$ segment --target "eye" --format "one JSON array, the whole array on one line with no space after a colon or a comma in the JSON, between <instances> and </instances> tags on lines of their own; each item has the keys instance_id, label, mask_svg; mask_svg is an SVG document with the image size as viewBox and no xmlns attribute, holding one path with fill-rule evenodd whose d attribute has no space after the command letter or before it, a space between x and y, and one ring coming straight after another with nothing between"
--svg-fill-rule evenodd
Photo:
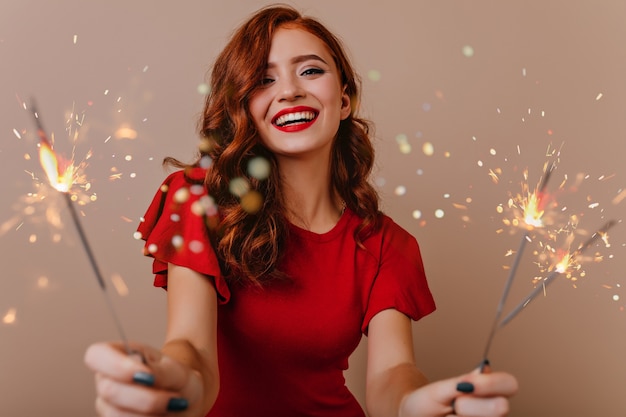
<instances>
[{"instance_id":1,"label":"eye","mask_svg":"<svg viewBox=\"0 0 626 417\"><path fill-rule=\"evenodd\" d=\"M325 72L323 69L317 68L308 68L301 73L302 76L310 76L322 74Z\"/></svg>"},{"instance_id":2,"label":"eye","mask_svg":"<svg viewBox=\"0 0 626 417\"><path fill-rule=\"evenodd\" d=\"M274 82L274 79L268 76L263 76L260 82L261 87L262 86L267 86Z\"/></svg>"}]
</instances>

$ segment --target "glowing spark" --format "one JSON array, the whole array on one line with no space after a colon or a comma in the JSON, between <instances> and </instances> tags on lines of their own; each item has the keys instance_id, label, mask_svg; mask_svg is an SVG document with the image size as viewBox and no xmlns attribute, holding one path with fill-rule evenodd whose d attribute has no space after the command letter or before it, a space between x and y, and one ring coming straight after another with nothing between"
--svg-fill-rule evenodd
<instances>
[{"instance_id":1,"label":"glowing spark","mask_svg":"<svg viewBox=\"0 0 626 417\"><path fill-rule=\"evenodd\" d=\"M427 156L432 156L434 153L434 145L430 142L425 142L422 147L422 152Z\"/></svg>"},{"instance_id":2,"label":"glowing spark","mask_svg":"<svg viewBox=\"0 0 626 417\"><path fill-rule=\"evenodd\" d=\"M38 278L37 283L37 287L41 289L43 289L48 288L49 284L49 280L47 277L43 276L42 276Z\"/></svg>"},{"instance_id":3,"label":"glowing spark","mask_svg":"<svg viewBox=\"0 0 626 417\"><path fill-rule=\"evenodd\" d=\"M120 296L126 296L129 294L129 290L122 276L118 274L114 274L113 276L112 274L111 280L117 292Z\"/></svg>"},{"instance_id":4,"label":"glowing spark","mask_svg":"<svg viewBox=\"0 0 626 417\"><path fill-rule=\"evenodd\" d=\"M620 203L625 197L626 199L626 189L619 191L618 195L613 198L612 203L612 204L616 205Z\"/></svg>"},{"instance_id":5,"label":"glowing spark","mask_svg":"<svg viewBox=\"0 0 626 417\"><path fill-rule=\"evenodd\" d=\"M74 178L77 170L72 163L66 163L58 159L52 148L51 143L48 139L38 115L33 106L33 114L37 127L37 132L40 139L40 158L41 164L46 173L51 184L54 188L63 194L67 206L92 268L108 307L111 315L117 327L126 351L130 354L131 350L120 321L113 306L106 290L106 285L79 219L77 211L73 203L77 198L69 193L70 189L75 182Z\"/></svg>"},{"instance_id":6,"label":"glowing spark","mask_svg":"<svg viewBox=\"0 0 626 417\"><path fill-rule=\"evenodd\" d=\"M574 262L573 255L570 253L566 253L561 259L555 266L555 270L560 273L564 273L565 272L573 266Z\"/></svg>"},{"instance_id":7,"label":"glowing spark","mask_svg":"<svg viewBox=\"0 0 626 417\"><path fill-rule=\"evenodd\" d=\"M11 307L3 317L2 321L6 324L13 324L16 320L16 309Z\"/></svg>"},{"instance_id":8,"label":"glowing spark","mask_svg":"<svg viewBox=\"0 0 626 417\"><path fill-rule=\"evenodd\" d=\"M40 144L39 155L40 162L52 187L61 192L67 193L73 185L76 169L72 162L66 162L64 161L56 155L49 142L42 140Z\"/></svg>"},{"instance_id":9,"label":"glowing spark","mask_svg":"<svg viewBox=\"0 0 626 417\"><path fill-rule=\"evenodd\" d=\"M522 203L523 214L523 218L526 224L530 226L537 227L543 227L542 217L545 211L540 208L541 204L541 197L535 192L528 195L526 201Z\"/></svg>"},{"instance_id":10,"label":"glowing spark","mask_svg":"<svg viewBox=\"0 0 626 417\"><path fill-rule=\"evenodd\" d=\"M546 288L556 277L569 270L578 266L578 258L599 239L608 233L608 230L617 223L614 221L609 221L597 231L574 251L565 253L560 259L550 274L545 278L541 280L541 286L537 286L525 299L512 309L512 311L500 322L499 327L503 327L507 324L542 291L545 293Z\"/></svg>"}]
</instances>

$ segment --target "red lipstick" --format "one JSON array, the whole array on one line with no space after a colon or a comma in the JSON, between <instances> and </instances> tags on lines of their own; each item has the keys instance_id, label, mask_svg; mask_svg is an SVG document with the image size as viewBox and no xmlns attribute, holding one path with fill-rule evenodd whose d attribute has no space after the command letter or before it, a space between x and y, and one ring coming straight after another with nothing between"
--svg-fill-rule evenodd
<instances>
[{"instance_id":1,"label":"red lipstick","mask_svg":"<svg viewBox=\"0 0 626 417\"><path fill-rule=\"evenodd\" d=\"M309 127L315 122L319 113L316 109L306 106L297 106L283 109L276 113L272 119L273 126L279 130L285 132L295 132L307 129ZM291 120L288 117L300 112L300 116L297 121Z\"/></svg>"}]
</instances>

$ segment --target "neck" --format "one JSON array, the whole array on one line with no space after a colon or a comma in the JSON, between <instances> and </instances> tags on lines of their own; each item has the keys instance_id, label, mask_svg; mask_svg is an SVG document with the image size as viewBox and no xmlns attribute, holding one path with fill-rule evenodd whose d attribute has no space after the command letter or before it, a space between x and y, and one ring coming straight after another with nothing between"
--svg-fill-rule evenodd
<instances>
[{"instance_id":1,"label":"neck","mask_svg":"<svg viewBox=\"0 0 626 417\"><path fill-rule=\"evenodd\" d=\"M335 226L342 214L344 205L331 185L330 176L330 162L320 163L320 161L302 160L282 160L280 164L282 187L286 203L286 211L289 221L299 227L318 233L323 233L329 231Z\"/></svg>"}]
</instances>

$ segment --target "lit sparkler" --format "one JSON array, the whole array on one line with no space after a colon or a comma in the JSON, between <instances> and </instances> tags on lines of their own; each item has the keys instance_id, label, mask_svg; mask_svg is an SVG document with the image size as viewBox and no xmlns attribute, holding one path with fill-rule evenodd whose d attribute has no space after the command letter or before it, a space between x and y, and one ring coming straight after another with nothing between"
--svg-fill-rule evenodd
<instances>
[{"instance_id":1,"label":"lit sparkler","mask_svg":"<svg viewBox=\"0 0 626 417\"><path fill-rule=\"evenodd\" d=\"M516 306L510 312L499 324L497 328L502 328L507 324L542 291L558 276L568 271L577 262L577 258L583 254L586 250L600 239L605 240L609 229L618 222L611 220L606 223L599 229L586 241L579 246L576 250L565 253L555 265L551 272L546 278L542 280L542 285L536 286L534 290Z\"/></svg>"},{"instance_id":2,"label":"lit sparkler","mask_svg":"<svg viewBox=\"0 0 626 417\"><path fill-rule=\"evenodd\" d=\"M65 160L56 154L51 143L44 130L38 114L33 104L31 107L33 117L37 127L37 133L40 143L39 156L40 162L47 176L51 186L61 193L64 197L83 246L108 308L117 328L123 344L128 354L132 353L119 318L114 308L107 291L105 281L99 268L73 203L70 193L72 186L75 184L77 175L77 168L74 164L73 160Z\"/></svg>"},{"instance_id":3,"label":"lit sparkler","mask_svg":"<svg viewBox=\"0 0 626 417\"><path fill-rule=\"evenodd\" d=\"M488 363L488 355L492 340L497 331L505 326L512 320L539 294L544 291L549 284L553 282L556 277L567 272L578 265L578 259L586 250L600 239L607 243L608 230L616 224L616 221L611 220L606 223L591 236L588 240L583 243L574 251L564 251L555 263L547 277L541 280L541 285L538 285L500 321L502 310L521 255L527 237L526 233L522 239L522 243L514 262L502 296L498 307L496 316L485 349L479 371L483 372Z\"/></svg>"},{"instance_id":4,"label":"lit sparkler","mask_svg":"<svg viewBox=\"0 0 626 417\"><path fill-rule=\"evenodd\" d=\"M555 168L554 162L545 172L540 183L532 193L525 192L525 197L519 202L519 206L522 210L521 216L522 224L525 225L525 231L521 238L520 245L508 275L503 292L500 299L493 324L487 340L481 364L481 372L488 362L488 355L493 339L498 328L498 324L511 286L516 274L518 266L526 245L530 238L529 231L534 228L543 226L543 222L542 218L545 212L544 205L545 189L552 173Z\"/></svg>"}]
</instances>

